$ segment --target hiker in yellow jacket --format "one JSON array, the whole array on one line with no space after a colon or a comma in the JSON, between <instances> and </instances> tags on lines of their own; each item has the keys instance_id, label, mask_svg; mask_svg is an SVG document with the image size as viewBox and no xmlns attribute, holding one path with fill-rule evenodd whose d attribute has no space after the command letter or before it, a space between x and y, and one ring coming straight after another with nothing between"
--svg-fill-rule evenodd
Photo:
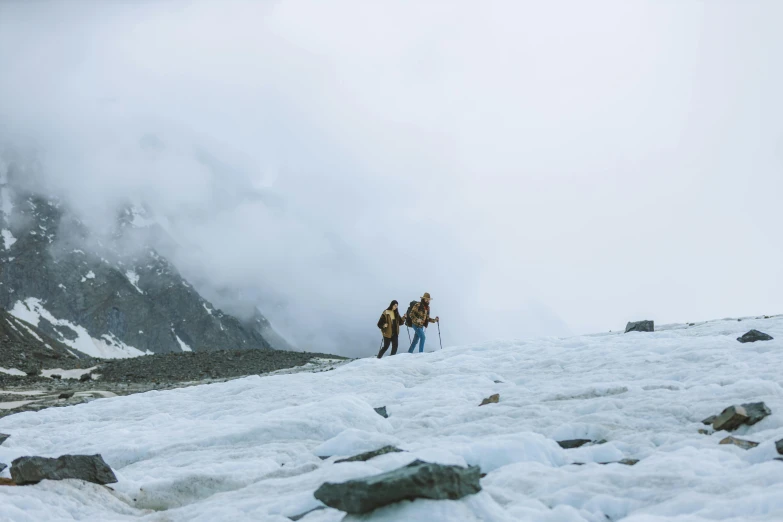
<instances>
[{"instance_id":1,"label":"hiker in yellow jacket","mask_svg":"<svg viewBox=\"0 0 783 522\"><path fill-rule=\"evenodd\" d=\"M404 316L401 317L398 310L398 302L394 299L389 306L382 314L378 322L378 326L381 330L383 335L383 345L378 355L379 360L384 354L391 343L392 348L391 355L396 355L398 347L398 337L400 328L404 323Z\"/></svg>"}]
</instances>

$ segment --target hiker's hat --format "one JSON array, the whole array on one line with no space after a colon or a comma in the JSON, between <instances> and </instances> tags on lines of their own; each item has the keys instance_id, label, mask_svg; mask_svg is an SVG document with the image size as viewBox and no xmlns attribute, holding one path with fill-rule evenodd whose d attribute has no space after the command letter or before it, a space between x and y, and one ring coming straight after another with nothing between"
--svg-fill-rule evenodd
<instances>
[{"instance_id":1,"label":"hiker's hat","mask_svg":"<svg viewBox=\"0 0 783 522\"><path fill-rule=\"evenodd\" d=\"M424 299L432 299L429 293L427 292L425 292L421 298Z\"/></svg>"}]
</instances>

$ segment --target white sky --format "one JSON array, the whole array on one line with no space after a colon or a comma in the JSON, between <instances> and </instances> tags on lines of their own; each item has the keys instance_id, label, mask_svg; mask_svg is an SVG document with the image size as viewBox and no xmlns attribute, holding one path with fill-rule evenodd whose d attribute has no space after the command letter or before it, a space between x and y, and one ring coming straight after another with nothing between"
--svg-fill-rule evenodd
<instances>
[{"instance_id":1,"label":"white sky","mask_svg":"<svg viewBox=\"0 0 783 522\"><path fill-rule=\"evenodd\" d=\"M327 2L285 0L276 2L3 3L0 7L0 136L6 151L32 146L46 180L96 223L124 197L144 200L169 220L184 249L177 264L209 294L209 287L229 286L286 298L285 308L264 310L280 328L310 349L330 348L351 355L371 353L377 317L392 298L404 303L429 290L435 297L433 312L443 317L444 342L616 330L635 318L669 322L780 312L783 289L780 197L783 193L783 31L783 3L776 1L661 1ZM163 145L155 153L139 146L141 137L155 135ZM204 166L197 149L228 167ZM241 197L253 187L266 195L263 201Z\"/></svg>"}]
</instances>

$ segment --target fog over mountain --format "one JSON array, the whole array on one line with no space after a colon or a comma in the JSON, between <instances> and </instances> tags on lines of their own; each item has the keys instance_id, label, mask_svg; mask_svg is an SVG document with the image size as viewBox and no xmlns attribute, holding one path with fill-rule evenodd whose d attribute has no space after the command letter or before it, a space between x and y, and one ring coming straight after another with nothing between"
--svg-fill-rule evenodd
<instances>
[{"instance_id":1,"label":"fog over mountain","mask_svg":"<svg viewBox=\"0 0 783 522\"><path fill-rule=\"evenodd\" d=\"M0 173L19 172L27 187L57 197L99 237L110 234L117 215L130 205L143 209L163 239L162 251L201 294L228 313L249 317L256 307L298 348L358 357L377 350L377 317L393 298L404 304L427 291L434 295L433 314L442 316L443 344L535 335L560 335L617 329L630 319L652 318L658 323L780 312L782 244L779 240L783 187L783 74L777 65L783 46L779 25L783 10L781 2L536 2L442 3L252 2L229 0L222 2L3 2L0 6ZM151 237L138 237L131 249L147 245Z\"/></svg>"}]
</instances>

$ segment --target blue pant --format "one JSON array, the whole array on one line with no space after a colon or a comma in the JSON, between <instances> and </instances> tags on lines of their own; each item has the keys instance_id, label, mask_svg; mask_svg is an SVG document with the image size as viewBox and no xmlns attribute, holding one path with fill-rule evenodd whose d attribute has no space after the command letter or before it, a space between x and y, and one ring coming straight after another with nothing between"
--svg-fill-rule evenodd
<instances>
[{"instance_id":1,"label":"blue pant","mask_svg":"<svg viewBox=\"0 0 783 522\"><path fill-rule=\"evenodd\" d=\"M411 345L408 353L413 353L417 342L420 342L419 349L419 353L423 353L426 338L425 329L421 326L413 326L415 334Z\"/></svg>"}]
</instances>

